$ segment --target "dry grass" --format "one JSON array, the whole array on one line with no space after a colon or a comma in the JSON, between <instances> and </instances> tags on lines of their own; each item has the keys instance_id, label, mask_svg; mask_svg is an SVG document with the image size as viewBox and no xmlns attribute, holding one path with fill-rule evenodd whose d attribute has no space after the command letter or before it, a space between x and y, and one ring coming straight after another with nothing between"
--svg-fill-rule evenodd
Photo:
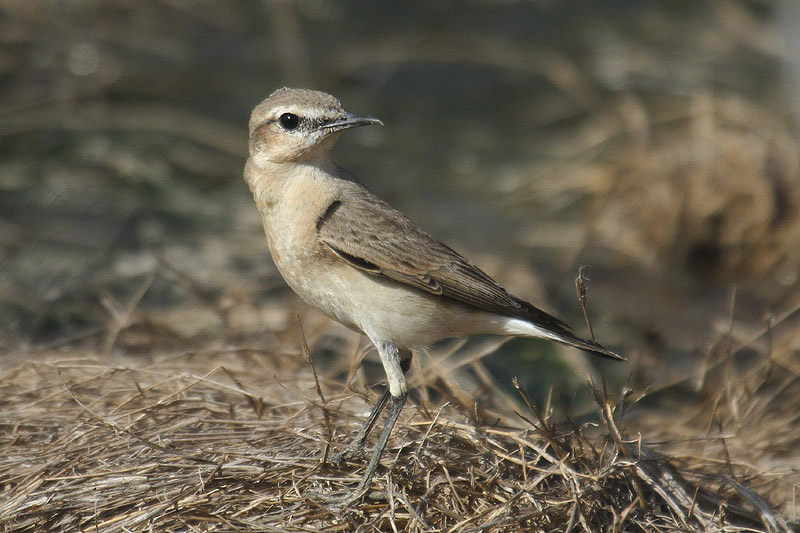
<instances>
[{"instance_id":1,"label":"dry grass","mask_svg":"<svg viewBox=\"0 0 800 533\"><path fill-rule=\"evenodd\" d=\"M523 3L476 2L470 10L418 2L363 11L371 3L297 2L234 3L176 1L31 3L0 0L0 72L4 73L0 138L0 531L800 531L797 520L800 453L800 297L800 163L796 130L782 85L779 38L769 2L579 4L551 2ZM609 393L596 392L588 412L568 414L553 401L538 409L489 375L481 362L499 343L445 345L416 359L409 378L418 396L401 416L368 497L342 510L318 506L305 496L309 490L340 491L356 485L365 461L334 468L322 459L347 444L376 398L357 363L363 355L358 339L309 314L302 323L319 368L319 390L301 349L292 307L273 290L284 285L268 261L257 214L239 177L246 150L246 114L259 98L283 83L333 90L354 111L373 112L391 124L375 150L342 150L376 178L389 175L390 192L419 189L452 228L464 223L463 239L495 219L435 201L437 175L448 194L473 185L482 205L497 191L516 229L508 247L486 240L494 251L524 248L522 266L505 253L478 261L513 289L556 311L575 304L557 289L579 263L591 263L598 336L631 358L608 375ZM569 351L579 380L588 368ZM727 286L738 286L727 310Z\"/></svg>"},{"instance_id":2,"label":"dry grass","mask_svg":"<svg viewBox=\"0 0 800 533\"><path fill-rule=\"evenodd\" d=\"M20 351L7 356L0 378L2 409L0 452L0 528L4 531L307 531L311 530L354 531L785 531L789 526L759 492L770 488L770 473L736 476L743 466L732 456L726 465L700 455L671 460L655 452L645 437L629 435L617 424L622 412L608 396L596 389L600 424L554 424L521 397L519 404L499 406L507 412L502 424L481 422L461 407L420 405L406 409L395 431L370 495L345 509L325 508L305 497L309 490L339 491L354 487L365 463L359 460L340 469L320 463L330 434L334 448L344 445L360 424L368 407L363 398L340 384L322 381L323 396L317 393L310 369L291 346L283 346L270 355L239 347L123 356L90 349L70 348ZM784 375L769 387L763 376L741 386L760 397L767 387L774 395L763 403L780 403L779 395L800 387L796 374ZM780 421L791 425L796 415L783 410ZM775 442L776 446L797 444L795 436Z\"/></svg>"}]
</instances>

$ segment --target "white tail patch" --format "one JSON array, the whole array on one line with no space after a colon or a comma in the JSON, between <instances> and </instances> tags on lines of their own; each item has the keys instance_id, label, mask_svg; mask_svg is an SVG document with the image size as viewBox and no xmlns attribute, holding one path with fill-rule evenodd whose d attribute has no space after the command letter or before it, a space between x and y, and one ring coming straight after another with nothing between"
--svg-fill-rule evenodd
<instances>
[{"instance_id":1,"label":"white tail patch","mask_svg":"<svg viewBox=\"0 0 800 533\"><path fill-rule=\"evenodd\" d=\"M506 334L514 336L520 336L538 338L553 340L564 342L566 339L562 336L553 333L528 321L519 318L509 317L503 317L502 327Z\"/></svg>"}]
</instances>

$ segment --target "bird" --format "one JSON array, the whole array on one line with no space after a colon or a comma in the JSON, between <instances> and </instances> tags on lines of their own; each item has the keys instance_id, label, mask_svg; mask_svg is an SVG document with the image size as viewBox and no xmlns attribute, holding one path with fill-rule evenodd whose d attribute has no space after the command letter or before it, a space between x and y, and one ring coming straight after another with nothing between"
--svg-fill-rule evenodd
<instances>
[{"instance_id":1,"label":"bird","mask_svg":"<svg viewBox=\"0 0 800 533\"><path fill-rule=\"evenodd\" d=\"M376 348L389 384L348 450L360 450L390 398L392 404L369 463L356 488L347 495L313 495L326 503L352 503L367 492L390 434L408 397L406 374L414 351L443 339L478 334L485 334L550 339L608 359L625 360L622 356L594 341L578 337L566 323L511 293L458 252L430 235L412 220L361 185L358 180L331 160L329 153L344 130L368 126L384 126L380 119L348 113L336 97L321 91L285 87L274 91L253 109L249 122L249 155L243 173L261 216L271 257L282 278L301 299L347 327L366 335Z\"/></svg>"}]
</instances>

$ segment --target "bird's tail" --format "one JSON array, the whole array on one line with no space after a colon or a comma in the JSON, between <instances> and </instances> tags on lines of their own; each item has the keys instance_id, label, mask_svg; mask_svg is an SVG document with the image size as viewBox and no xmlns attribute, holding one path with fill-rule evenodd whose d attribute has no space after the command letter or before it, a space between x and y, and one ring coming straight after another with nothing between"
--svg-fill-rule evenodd
<instances>
[{"instance_id":1,"label":"bird's tail","mask_svg":"<svg viewBox=\"0 0 800 533\"><path fill-rule=\"evenodd\" d=\"M581 338L576 336L569 330L561 327L555 328L545 328L523 319L519 318L510 317L505 322L504 327L506 334L512 335L546 339L553 340L568 345L598 356L620 361L626 361L624 357L606 348L597 342Z\"/></svg>"}]
</instances>

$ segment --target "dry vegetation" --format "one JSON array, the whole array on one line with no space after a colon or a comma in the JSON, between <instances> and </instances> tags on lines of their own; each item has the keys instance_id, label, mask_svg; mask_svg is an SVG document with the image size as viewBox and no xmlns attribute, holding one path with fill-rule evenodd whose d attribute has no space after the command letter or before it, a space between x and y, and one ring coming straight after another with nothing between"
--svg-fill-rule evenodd
<instances>
[{"instance_id":1,"label":"dry vegetation","mask_svg":"<svg viewBox=\"0 0 800 533\"><path fill-rule=\"evenodd\" d=\"M0 531L799 531L800 479L800 149L777 69L773 6L736 0L611 10L573 9L568 2L482 3L458 12L420 2L383 11L367 0L349 8L334 2L227 3L153 0L44 4L0 0L0 397ZM368 497L342 509L319 506L305 496L309 490L336 492L355 486L366 461L333 467L326 458L349 442L375 399L378 378L359 364L365 356L364 341L297 304L269 263L256 211L241 179L247 111L271 89L289 82L341 93L347 107L386 118L385 136L363 141L379 148L339 151L380 177L390 168L393 192L425 186L412 205L446 190L448 201L473 187L481 205L499 204L515 226L503 257L476 256L489 273L560 314L577 308L568 281L580 263L591 263L590 311L599 339L630 357L625 365L590 367L572 351L553 347L588 401L559 402L560 391L528 391L527 375L546 373L547 360L504 352L522 381L517 390L491 372L486 356L509 347L488 339L443 344L417 356L409 378L416 395L400 418ZM483 212L445 202L436 216L479 233L498 222ZM303 352L297 312L318 372ZM430 123L452 125L444 137ZM487 237L495 252L505 237Z\"/></svg>"},{"instance_id":2,"label":"dry vegetation","mask_svg":"<svg viewBox=\"0 0 800 533\"><path fill-rule=\"evenodd\" d=\"M490 419L475 419L463 406L421 404L405 411L369 496L343 510L316 505L305 496L308 490L340 491L354 486L364 462L354 462L341 469L323 463L330 437L337 448L355 431L375 393L324 382L318 395L310 369L293 346L284 346L273 355L245 348L207 348L177 352L157 350L146 356L119 356L88 349L57 348L8 354L0 380L3 412L0 464L0 528L5 531L247 530L418 531L786 531L789 526L761 494L780 484L765 467L742 463L738 439L720 435L703 438L704 445L725 448L725 460L711 459L717 453L707 450L703 456L673 454L670 459L656 451L646 438L620 424L622 407L596 389L600 425L554 424L524 400ZM770 416L769 428L797 426L796 412L779 411L784 395L796 396L800 383L774 363L762 360L737 377L740 388L709 397L702 410L715 411L720 419L736 418L759 430L749 419ZM797 433L788 429L767 439L750 435L770 457L796 453ZM441 378L429 377L431 384L443 387Z\"/></svg>"}]
</instances>

